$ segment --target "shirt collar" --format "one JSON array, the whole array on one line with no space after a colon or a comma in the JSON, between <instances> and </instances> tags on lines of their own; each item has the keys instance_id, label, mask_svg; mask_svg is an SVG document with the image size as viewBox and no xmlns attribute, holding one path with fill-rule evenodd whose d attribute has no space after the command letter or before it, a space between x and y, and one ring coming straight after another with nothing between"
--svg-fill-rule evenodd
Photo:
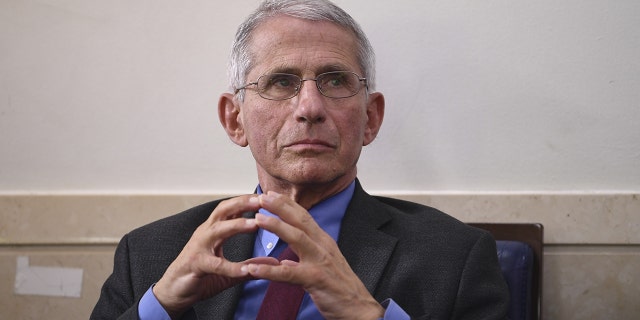
<instances>
[{"instance_id":1,"label":"shirt collar","mask_svg":"<svg viewBox=\"0 0 640 320\"><path fill-rule=\"evenodd\" d=\"M340 230L341 222L346 212L347 207L351 200L355 189L355 179L349 186L340 192L322 201L311 208L309 212L318 225L337 242ZM264 251L264 255L269 255L276 246L279 237L273 233L263 229L258 230L256 245L259 243ZM258 211L269 216L277 217L276 215L262 208ZM257 191L258 194L262 194L262 189L258 184Z\"/></svg>"}]
</instances>

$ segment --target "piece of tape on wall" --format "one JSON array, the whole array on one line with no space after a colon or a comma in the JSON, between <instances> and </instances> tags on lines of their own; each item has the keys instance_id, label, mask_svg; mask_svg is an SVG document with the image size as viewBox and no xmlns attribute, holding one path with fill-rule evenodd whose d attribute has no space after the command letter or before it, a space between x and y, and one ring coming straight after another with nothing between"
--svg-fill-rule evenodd
<instances>
[{"instance_id":1,"label":"piece of tape on wall","mask_svg":"<svg viewBox=\"0 0 640 320\"><path fill-rule=\"evenodd\" d=\"M22 295L38 295L49 296L72 297L80 298L81 294L83 269L75 268L50 267L32 266L29 265L29 257L23 256L17 257L17 265L15 283L15 294Z\"/></svg>"}]
</instances>

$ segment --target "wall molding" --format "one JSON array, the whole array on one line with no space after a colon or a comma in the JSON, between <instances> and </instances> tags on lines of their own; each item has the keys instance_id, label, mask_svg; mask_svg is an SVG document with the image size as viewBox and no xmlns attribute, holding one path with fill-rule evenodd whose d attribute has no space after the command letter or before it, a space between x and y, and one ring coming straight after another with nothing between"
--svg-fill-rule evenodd
<instances>
[{"instance_id":1,"label":"wall molding","mask_svg":"<svg viewBox=\"0 0 640 320\"><path fill-rule=\"evenodd\" d=\"M96 195L84 194L15 194L0 196L0 246L25 245L103 245L116 243L126 232L150 222L211 200L232 196L228 194L129 194ZM381 194L433 206L465 222L539 222L545 226L545 243L551 245L640 245L640 194L627 193L617 194L572 193L568 194L413 194Z\"/></svg>"}]
</instances>

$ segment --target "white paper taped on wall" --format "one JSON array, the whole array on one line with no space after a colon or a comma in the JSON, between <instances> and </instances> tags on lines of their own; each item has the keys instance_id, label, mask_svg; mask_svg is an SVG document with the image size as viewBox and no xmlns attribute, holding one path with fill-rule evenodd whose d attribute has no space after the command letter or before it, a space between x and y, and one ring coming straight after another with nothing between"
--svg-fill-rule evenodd
<instances>
[{"instance_id":1,"label":"white paper taped on wall","mask_svg":"<svg viewBox=\"0 0 640 320\"><path fill-rule=\"evenodd\" d=\"M79 298L81 295L83 269L73 268L29 266L29 257L23 256L17 257L17 265L15 283L15 294L22 295L39 295L50 296L73 297Z\"/></svg>"}]
</instances>

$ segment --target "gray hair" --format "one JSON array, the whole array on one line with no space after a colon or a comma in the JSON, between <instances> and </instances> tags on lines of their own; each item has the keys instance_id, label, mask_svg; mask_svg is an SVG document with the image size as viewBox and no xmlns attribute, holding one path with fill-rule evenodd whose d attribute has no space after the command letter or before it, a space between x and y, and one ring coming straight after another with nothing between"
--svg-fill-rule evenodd
<instances>
[{"instance_id":1,"label":"gray hair","mask_svg":"<svg viewBox=\"0 0 640 320\"><path fill-rule=\"evenodd\" d=\"M229 65L229 74L231 90L234 91L244 85L248 74L255 64L250 48L251 37L252 33L260 24L268 19L278 15L286 15L296 18L314 21L327 21L338 25L353 32L357 42L357 60L364 74L362 76L366 78L369 90L375 91L375 54L369 41L357 22L346 12L328 0L265 0L238 28L232 48ZM244 90L237 94L241 101L244 97Z\"/></svg>"}]
</instances>

